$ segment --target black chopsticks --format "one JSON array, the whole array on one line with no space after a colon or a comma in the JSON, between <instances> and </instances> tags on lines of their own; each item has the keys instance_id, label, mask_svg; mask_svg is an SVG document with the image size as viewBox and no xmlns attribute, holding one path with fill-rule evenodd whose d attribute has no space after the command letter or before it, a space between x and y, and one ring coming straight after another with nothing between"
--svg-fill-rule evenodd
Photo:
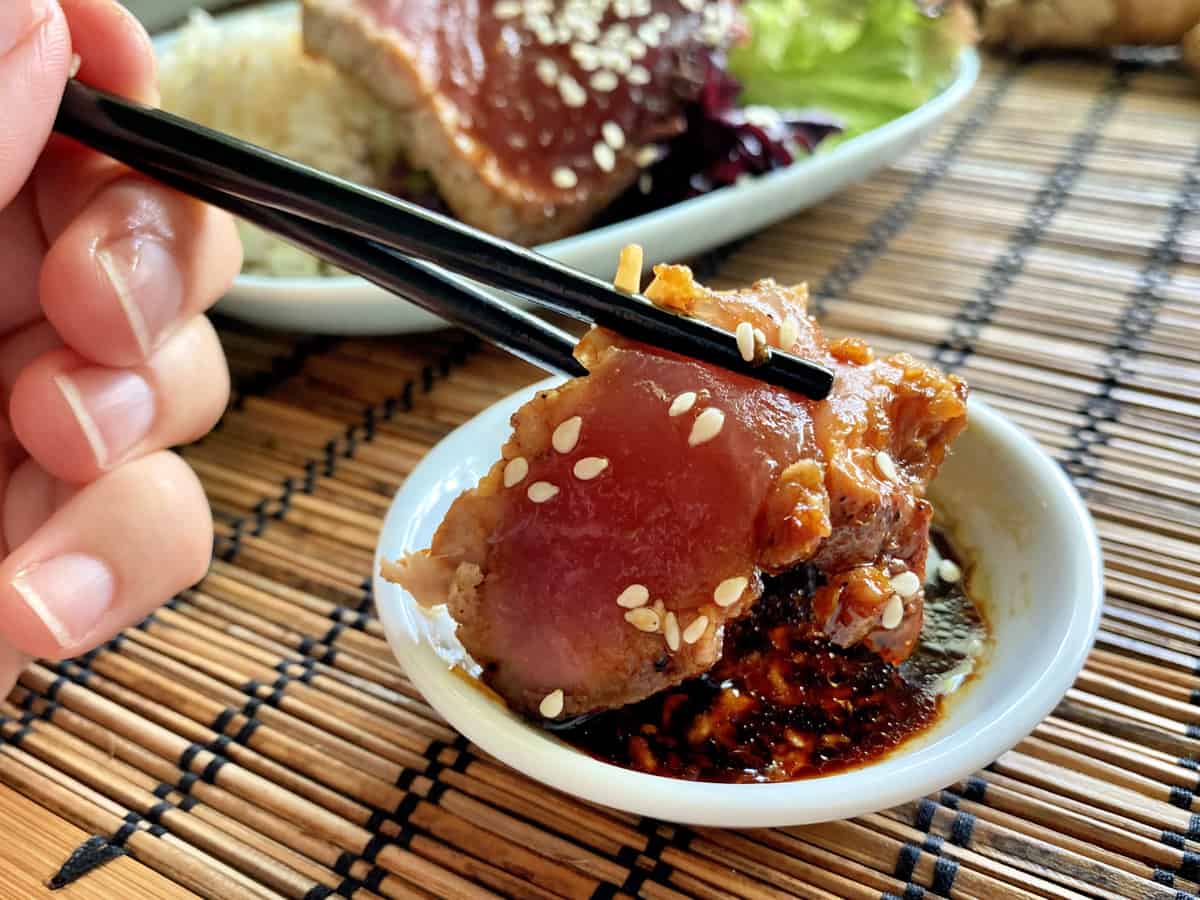
<instances>
[{"instance_id":1,"label":"black chopsticks","mask_svg":"<svg viewBox=\"0 0 1200 900\"><path fill-rule=\"evenodd\" d=\"M533 362L575 375L579 365L563 358L565 333L489 294L459 276L509 292L570 317L599 325L635 339L823 400L834 378L828 369L774 349L754 363L743 360L733 335L698 320L679 316L622 293L605 282L390 195L365 188L286 159L278 155L163 112L146 108L71 81L67 87L56 124L56 130L182 191L250 220L313 252L341 268L362 276Z\"/></svg>"}]
</instances>

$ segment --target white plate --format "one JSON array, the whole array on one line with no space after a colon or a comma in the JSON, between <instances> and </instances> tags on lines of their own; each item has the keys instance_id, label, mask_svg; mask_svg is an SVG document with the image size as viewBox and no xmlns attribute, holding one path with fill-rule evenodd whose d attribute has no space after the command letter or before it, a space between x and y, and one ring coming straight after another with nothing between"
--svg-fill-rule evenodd
<instances>
[{"instance_id":1,"label":"white plate","mask_svg":"<svg viewBox=\"0 0 1200 900\"><path fill-rule=\"evenodd\" d=\"M978 77L980 62L974 49L963 50L954 82L923 106L883 126L761 178L702 196L626 221L589 231L537 248L549 256L604 279L612 276L620 247L637 242L645 248L647 264L687 259L742 237L818 203L849 184L863 179L906 153L934 131L943 118L967 96ZM353 335L405 333L441 328L442 321L359 278L288 278L242 275L218 307L221 312L260 325L302 332ZM221 16L218 21L233 30L250 15L277 15L281 22L295 21L298 5L291 2ZM169 51L172 33L155 39L160 55Z\"/></svg>"},{"instance_id":2,"label":"white plate","mask_svg":"<svg viewBox=\"0 0 1200 900\"><path fill-rule=\"evenodd\" d=\"M1086 509L1064 473L1028 436L982 402L971 400L969 427L956 443L931 492L941 514L974 561L970 589L985 605L995 641L978 674L949 701L945 713L930 730L881 760L855 770L794 783L738 785L692 783L630 771L590 758L514 715L450 669L450 662L464 658L445 611L429 616L400 588L376 577L376 601L390 645L412 682L443 717L482 749L534 779L590 801L642 815L691 824L731 827L775 827L839 819L887 808L939 790L990 763L1029 733L1057 704L1081 669L1098 627L1102 596L1102 567L1098 540ZM557 383L551 379L511 395L449 435L414 469L393 503L380 538L376 564L427 546L451 502L487 471L510 433L509 416L538 390Z\"/></svg>"}]
</instances>

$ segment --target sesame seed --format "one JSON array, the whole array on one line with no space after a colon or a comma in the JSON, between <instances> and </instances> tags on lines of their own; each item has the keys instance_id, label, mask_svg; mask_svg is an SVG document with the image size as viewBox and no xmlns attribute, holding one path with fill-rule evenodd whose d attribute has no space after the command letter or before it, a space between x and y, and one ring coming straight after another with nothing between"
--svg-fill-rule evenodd
<instances>
[{"instance_id":1,"label":"sesame seed","mask_svg":"<svg viewBox=\"0 0 1200 900\"><path fill-rule=\"evenodd\" d=\"M571 75L561 75L558 81L558 86L560 97L567 106L575 108L582 107L587 101L587 93Z\"/></svg>"},{"instance_id":2,"label":"sesame seed","mask_svg":"<svg viewBox=\"0 0 1200 900\"><path fill-rule=\"evenodd\" d=\"M589 481L599 476L609 466L609 459L602 457L587 457L577 461L573 468L573 473L576 478L582 481Z\"/></svg>"},{"instance_id":3,"label":"sesame seed","mask_svg":"<svg viewBox=\"0 0 1200 900\"><path fill-rule=\"evenodd\" d=\"M799 335L799 324L795 316L788 314L784 320L780 329L779 340L782 348L789 351L794 347Z\"/></svg>"},{"instance_id":4,"label":"sesame seed","mask_svg":"<svg viewBox=\"0 0 1200 900\"><path fill-rule=\"evenodd\" d=\"M77 53L73 53L70 61L68 73L68 78L75 78L81 69L82 63L82 57Z\"/></svg>"},{"instance_id":5,"label":"sesame seed","mask_svg":"<svg viewBox=\"0 0 1200 900\"><path fill-rule=\"evenodd\" d=\"M635 244L631 244L623 247L620 252L617 270L613 282L616 289L628 294L637 293L640 288L644 256L642 246Z\"/></svg>"},{"instance_id":6,"label":"sesame seed","mask_svg":"<svg viewBox=\"0 0 1200 900\"><path fill-rule=\"evenodd\" d=\"M881 616L880 623L882 627L888 630L893 630L901 624L904 614L904 610L903 601L899 594L892 594L885 607Z\"/></svg>"},{"instance_id":7,"label":"sesame seed","mask_svg":"<svg viewBox=\"0 0 1200 900\"><path fill-rule=\"evenodd\" d=\"M749 578L742 576L725 579L718 585L713 594L714 602L721 608L729 607L739 600L749 584Z\"/></svg>"},{"instance_id":8,"label":"sesame seed","mask_svg":"<svg viewBox=\"0 0 1200 900\"><path fill-rule=\"evenodd\" d=\"M659 31L649 22L644 22L638 29L637 33L640 40L646 45L650 47L657 47L660 41Z\"/></svg>"},{"instance_id":9,"label":"sesame seed","mask_svg":"<svg viewBox=\"0 0 1200 900\"><path fill-rule=\"evenodd\" d=\"M619 125L612 121L605 121L601 127L601 133L604 140L615 152L623 149L625 142L625 136L623 131Z\"/></svg>"},{"instance_id":10,"label":"sesame seed","mask_svg":"<svg viewBox=\"0 0 1200 900\"><path fill-rule=\"evenodd\" d=\"M689 411L694 405L697 399L697 393L690 391L679 394L674 398L668 410L669 416L674 417L681 415Z\"/></svg>"},{"instance_id":11,"label":"sesame seed","mask_svg":"<svg viewBox=\"0 0 1200 900\"><path fill-rule=\"evenodd\" d=\"M665 640L669 650L673 652L679 650L681 636L677 617L674 612L667 612L665 617L663 629Z\"/></svg>"},{"instance_id":12,"label":"sesame seed","mask_svg":"<svg viewBox=\"0 0 1200 900\"><path fill-rule=\"evenodd\" d=\"M649 601L649 590L644 585L638 584L633 584L625 588L617 598L616 602L620 606L627 609L635 609L645 606Z\"/></svg>"},{"instance_id":13,"label":"sesame seed","mask_svg":"<svg viewBox=\"0 0 1200 900\"><path fill-rule=\"evenodd\" d=\"M649 83L651 79L650 73L644 66L638 65L633 65L629 70L627 77L630 84L638 86L645 85Z\"/></svg>"},{"instance_id":14,"label":"sesame seed","mask_svg":"<svg viewBox=\"0 0 1200 900\"><path fill-rule=\"evenodd\" d=\"M633 60L639 60L645 57L647 52L647 44L638 38L634 38L627 43L624 48L629 57Z\"/></svg>"},{"instance_id":15,"label":"sesame seed","mask_svg":"<svg viewBox=\"0 0 1200 900\"><path fill-rule=\"evenodd\" d=\"M619 78L614 72L603 70L593 74L589 81L589 85L595 90L606 93L615 90L619 85Z\"/></svg>"},{"instance_id":16,"label":"sesame seed","mask_svg":"<svg viewBox=\"0 0 1200 900\"><path fill-rule=\"evenodd\" d=\"M569 189L575 187L578 182L578 177L572 169L564 166L558 166L552 171L551 176L552 183L557 187L561 189Z\"/></svg>"},{"instance_id":17,"label":"sesame seed","mask_svg":"<svg viewBox=\"0 0 1200 900\"><path fill-rule=\"evenodd\" d=\"M664 32L669 29L671 22L670 18L666 13L658 12L650 18L649 23L660 32Z\"/></svg>"},{"instance_id":18,"label":"sesame seed","mask_svg":"<svg viewBox=\"0 0 1200 900\"><path fill-rule=\"evenodd\" d=\"M635 155L635 161L639 167L645 168L651 165L657 161L659 153L658 148L652 144L639 148Z\"/></svg>"},{"instance_id":19,"label":"sesame seed","mask_svg":"<svg viewBox=\"0 0 1200 900\"><path fill-rule=\"evenodd\" d=\"M528 498L534 503L539 504L546 502L556 496L559 492L559 488L551 483L543 481L533 483L528 489L527 494Z\"/></svg>"},{"instance_id":20,"label":"sesame seed","mask_svg":"<svg viewBox=\"0 0 1200 900\"><path fill-rule=\"evenodd\" d=\"M756 327L754 330L753 335L756 355L767 345L765 333L761 329Z\"/></svg>"},{"instance_id":21,"label":"sesame seed","mask_svg":"<svg viewBox=\"0 0 1200 900\"><path fill-rule=\"evenodd\" d=\"M899 476L894 462L888 453L884 451L879 451L875 456L875 465L880 475L887 480L893 482L898 482Z\"/></svg>"},{"instance_id":22,"label":"sesame seed","mask_svg":"<svg viewBox=\"0 0 1200 900\"><path fill-rule=\"evenodd\" d=\"M503 483L506 488L510 488L524 480L528 473L529 469L529 465L527 461L524 457L515 457L506 464L503 471Z\"/></svg>"},{"instance_id":23,"label":"sesame seed","mask_svg":"<svg viewBox=\"0 0 1200 900\"><path fill-rule=\"evenodd\" d=\"M523 11L521 3L514 0L500 0L500 2L495 3L493 7L493 12L497 19L511 19L521 15Z\"/></svg>"},{"instance_id":24,"label":"sesame seed","mask_svg":"<svg viewBox=\"0 0 1200 900\"><path fill-rule=\"evenodd\" d=\"M643 608L633 609L624 614L624 619L640 631L650 633L658 632L660 624L658 615L653 609Z\"/></svg>"},{"instance_id":25,"label":"sesame seed","mask_svg":"<svg viewBox=\"0 0 1200 900\"><path fill-rule=\"evenodd\" d=\"M682 638L685 643L690 645L694 644L702 638L708 627L709 621L707 615L700 615L689 624L682 634Z\"/></svg>"},{"instance_id":26,"label":"sesame seed","mask_svg":"<svg viewBox=\"0 0 1200 900\"><path fill-rule=\"evenodd\" d=\"M742 321L737 325L735 333L737 345L741 356L745 361L749 362L754 359L754 330L752 324L746 321Z\"/></svg>"},{"instance_id":27,"label":"sesame seed","mask_svg":"<svg viewBox=\"0 0 1200 900\"><path fill-rule=\"evenodd\" d=\"M638 180L638 189L644 196L651 192L653 184L653 178L651 174L647 173L643 173Z\"/></svg>"},{"instance_id":28,"label":"sesame seed","mask_svg":"<svg viewBox=\"0 0 1200 900\"><path fill-rule=\"evenodd\" d=\"M705 0L680 0L681 5L687 10L693 13L699 13L704 7Z\"/></svg>"},{"instance_id":29,"label":"sesame seed","mask_svg":"<svg viewBox=\"0 0 1200 900\"><path fill-rule=\"evenodd\" d=\"M716 437L722 430L725 418L724 414L721 410L713 408L707 408L697 416L688 439L689 446L694 447L707 442Z\"/></svg>"},{"instance_id":30,"label":"sesame seed","mask_svg":"<svg viewBox=\"0 0 1200 900\"><path fill-rule=\"evenodd\" d=\"M552 435L552 445L556 451L562 454L570 453L577 445L581 432L582 420L581 416L572 416L558 425Z\"/></svg>"},{"instance_id":31,"label":"sesame seed","mask_svg":"<svg viewBox=\"0 0 1200 900\"><path fill-rule=\"evenodd\" d=\"M962 571L959 565L952 560L943 557L938 566L938 576L944 581L948 583L956 583L962 578Z\"/></svg>"},{"instance_id":32,"label":"sesame seed","mask_svg":"<svg viewBox=\"0 0 1200 900\"><path fill-rule=\"evenodd\" d=\"M905 571L891 578L890 583L893 591L903 598L907 599L917 594L921 587L921 582L917 575L911 571Z\"/></svg>"},{"instance_id":33,"label":"sesame seed","mask_svg":"<svg viewBox=\"0 0 1200 900\"><path fill-rule=\"evenodd\" d=\"M549 87L555 86L558 78L558 68L555 62L548 58L540 58L536 64L535 68L537 76L542 83Z\"/></svg>"},{"instance_id":34,"label":"sesame seed","mask_svg":"<svg viewBox=\"0 0 1200 900\"><path fill-rule=\"evenodd\" d=\"M593 157L598 167L605 172L611 172L615 167L616 159L614 151L607 143L601 142L597 142L593 147Z\"/></svg>"},{"instance_id":35,"label":"sesame seed","mask_svg":"<svg viewBox=\"0 0 1200 900\"><path fill-rule=\"evenodd\" d=\"M662 599L656 599L653 604L653 610L659 618L660 622L664 620L666 614L665 605Z\"/></svg>"},{"instance_id":36,"label":"sesame seed","mask_svg":"<svg viewBox=\"0 0 1200 900\"><path fill-rule=\"evenodd\" d=\"M539 712L543 717L551 719L558 717L562 713L565 702L564 692L560 689L556 689L544 697L539 706Z\"/></svg>"}]
</instances>

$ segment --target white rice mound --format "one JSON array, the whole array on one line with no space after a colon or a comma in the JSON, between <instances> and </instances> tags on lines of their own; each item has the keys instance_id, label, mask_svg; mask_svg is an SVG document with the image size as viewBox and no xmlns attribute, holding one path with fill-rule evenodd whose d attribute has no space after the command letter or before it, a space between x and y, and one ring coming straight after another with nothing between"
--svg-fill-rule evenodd
<instances>
[{"instance_id":1,"label":"white rice mound","mask_svg":"<svg viewBox=\"0 0 1200 900\"><path fill-rule=\"evenodd\" d=\"M159 59L163 109L339 176L374 187L383 187L400 151L394 116L358 83L337 71L333 66L303 53L298 11L289 16L273 12L245 15L231 25L217 23L207 14L198 10ZM245 249L244 272L277 276L309 276L337 274L333 269L308 254L245 223L238 223Z\"/></svg>"}]
</instances>

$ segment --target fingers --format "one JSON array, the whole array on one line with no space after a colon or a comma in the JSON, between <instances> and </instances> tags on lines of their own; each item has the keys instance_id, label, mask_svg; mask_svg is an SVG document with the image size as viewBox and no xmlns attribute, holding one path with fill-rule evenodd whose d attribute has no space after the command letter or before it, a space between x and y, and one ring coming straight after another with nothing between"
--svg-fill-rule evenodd
<instances>
[{"instance_id":1,"label":"fingers","mask_svg":"<svg viewBox=\"0 0 1200 900\"><path fill-rule=\"evenodd\" d=\"M201 579L205 573L211 555L212 525L208 504L196 477L181 459L170 452L160 452L106 474L71 498L0 564L0 639L26 655L56 659L68 658L102 642L145 617L163 601ZM45 495L48 487L20 479L9 484L5 507L20 507L25 498L13 495L27 489Z\"/></svg>"},{"instance_id":2,"label":"fingers","mask_svg":"<svg viewBox=\"0 0 1200 900\"><path fill-rule=\"evenodd\" d=\"M194 440L212 428L224 410L229 394L229 378L215 331L204 317L194 318L143 366L127 369L97 367L70 350L51 351L25 368L14 386L9 404L12 429L39 466L54 476L70 483L84 483L128 460Z\"/></svg>"},{"instance_id":3,"label":"fingers","mask_svg":"<svg viewBox=\"0 0 1200 900\"><path fill-rule=\"evenodd\" d=\"M135 176L124 176L100 191L48 251L41 275L41 299L46 316L69 346L90 360L108 366L131 366L146 360L181 325L210 306L228 288L241 266L241 248L232 219L218 211Z\"/></svg>"},{"instance_id":4,"label":"fingers","mask_svg":"<svg viewBox=\"0 0 1200 900\"><path fill-rule=\"evenodd\" d=\"M29 177L50 133L70 65L71 43L64 15L55 0L5 0L0 5L0 210L10 203Z\"/></svg>"},{"instance_id":5,"label":"fingers","mask_svg":"<svg viewBox=\"0 0 1200 900\"><path fill-rule=\"evenodd\" d=\"M6 697L15 685L20 674L30 662L30 658L0 643L0 698Z\"/></svg>"},{"instance_id":6,"label":"fingers","mask_svg":"<svg viewBox=\"0 0 1200 900\"><path fill-rule=\"evenodd\" d=\"M70 29L73 48L80 60L79 80L88 85L130 99L151 105L158 104L155 56L150 38L133 15L114 0L60 0ZM41 217L47 237L52 241L103 186L126 171L120 164L63 137L54 137L38 167L35 179Z\"/></svg>"}]
</instances>

